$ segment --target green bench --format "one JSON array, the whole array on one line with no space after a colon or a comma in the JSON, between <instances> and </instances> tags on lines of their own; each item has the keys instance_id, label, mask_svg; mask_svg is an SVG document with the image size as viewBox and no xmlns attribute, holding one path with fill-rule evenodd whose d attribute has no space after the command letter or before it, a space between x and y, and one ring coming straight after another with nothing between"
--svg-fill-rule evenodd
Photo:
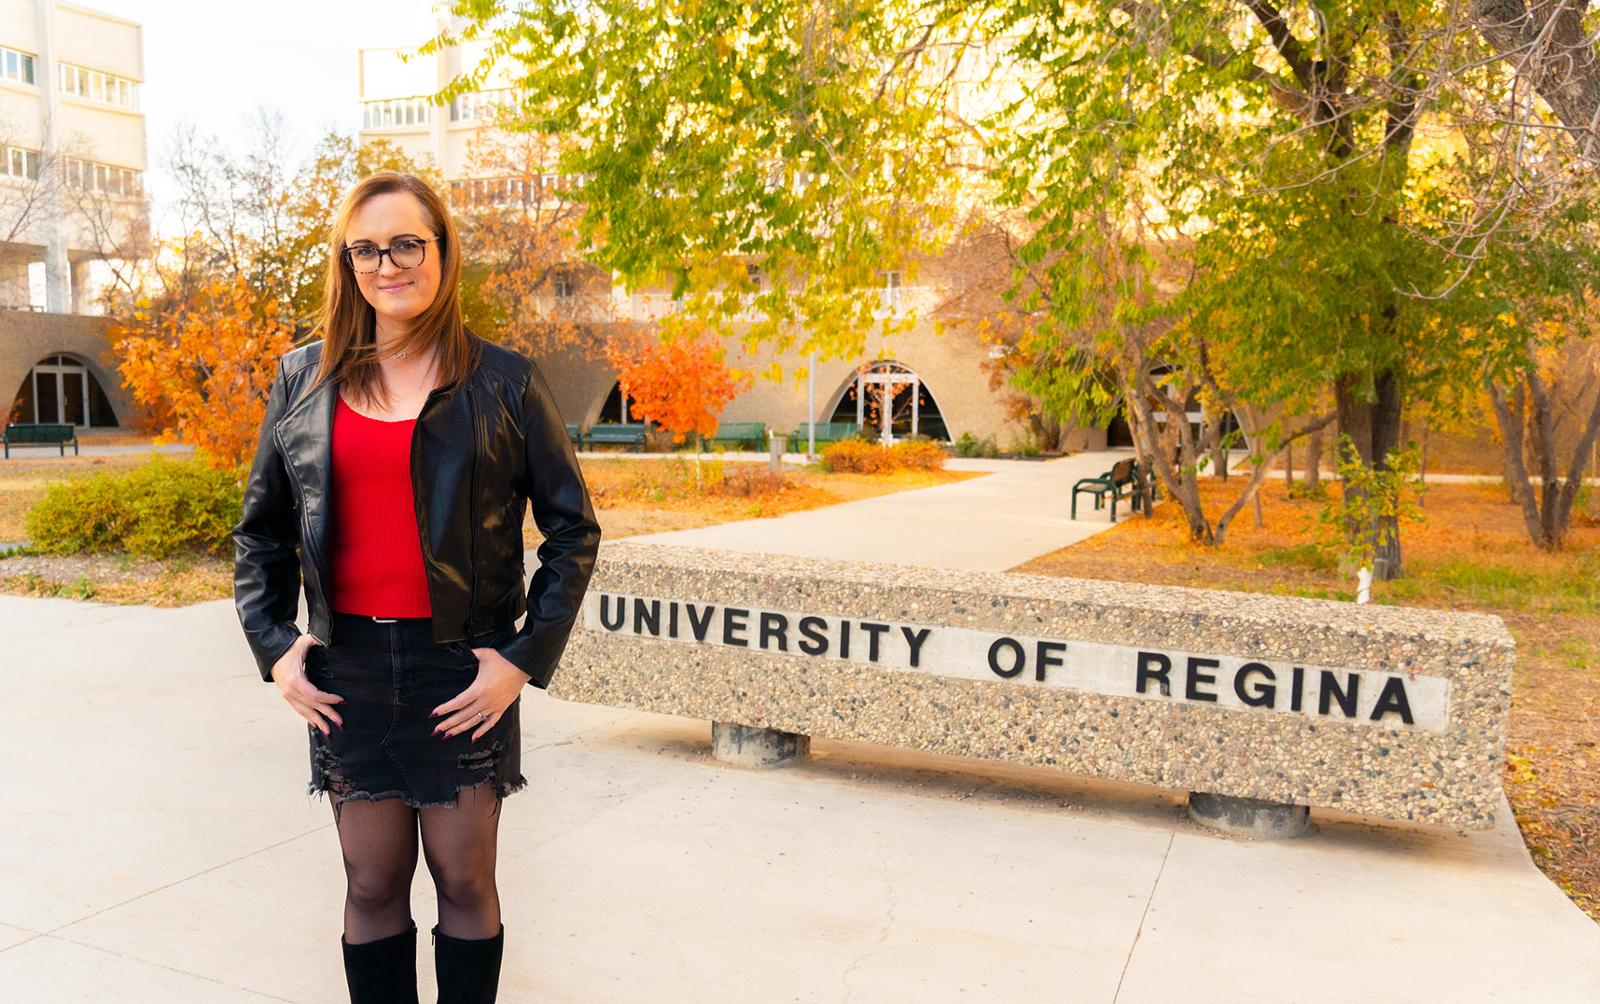
<instances>
[{"instance_id":1,"label":"green bench","mask_svg":"<svg viewBox=\"0 0 1600 1004\"><path fill-rule=\"evenodd\" d=\"M581 444L582 440L581 426L577 423L565 423L565 427L570 443L576 445Z\"/></svg>"},{"instance_id":2,"label":"green bench","mask_svg":"<svg viewBox=\"0 0 1600 1004\"><path fill-rule=\"evenodd\" d=\"M9 458L11 446L40 446L57 445L63 457L65 453L65 447L69 442L74 448L74 454L79 455L79 444L74 426L70 424L26 423L14 423L6 425L4 433L4 457Z\"/></svg>"},{"instance_id":3,"label":"green bench","mask_svg":"<svg viewBox=\"0 0 1600 1004\"><path fill-rule=\"evenodd\" d=\"M644 446L646 442L646 426L641 423L599 423L592 426L582 437L588 449L596 445L621 445L629 447Z\"/></svg>"},{"instance_id":4,"label":"green bench","mask_svg":"<svg viewBox=\"0 0 1600 1004\"><path fill-rule=\"evenodd\" d=\"M819 444L829 443L858 437L861 427L852 422L817 422L815 426L815 442ZM802 449L808 442L808 423L801 423L796 428L788 441L791 449Z\"/></svg>"},{"instance_id":5,"label":"green bench","mask_svg":"<svg viewBox=\"0 0 1600 1004\"><path fill-rule=\"evenodd\" d=\"M1073 487L1071 502L1071 516L1075 521L1079 494L1091 494L1094 498L1094 509L1100 510L1106 497L1110 497L1110 522L1115 522L1117 501L1122 497L1125 489L1131 498L1134 511L1139 511L1141 495L1139 480L1139 469L1137 461L1130 459L1117 462L1111 469L1096 477L1080 479Z\"/></svg>"},{"instance_id":6,"label":"green bench","mask_svg":"<svg viewBox=\"0 0 1600 1004\"><path fill-rule=\"evenodd\" d=\"M766 425L761 422L727 422L719 424L715 434L708 441L712 443L735 443L741 445L750 444L753 449L760 450L766 447Z\"/></svg>"}]
</instances>

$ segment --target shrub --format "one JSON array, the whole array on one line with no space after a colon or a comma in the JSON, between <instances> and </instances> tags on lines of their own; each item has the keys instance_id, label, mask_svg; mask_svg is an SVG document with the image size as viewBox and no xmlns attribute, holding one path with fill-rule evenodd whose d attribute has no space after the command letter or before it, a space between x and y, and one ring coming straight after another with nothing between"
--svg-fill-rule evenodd
<instances>
[{"instance_id":1,"label":"shrub","mask_svg":"<svg viewBox=\"0 0 1600 1004\"><path fill-rule=\"evenodd\" d=\"M966 458L994 458L999 456L999 450L993 436L987 436L982 439L975 438L970 431L964 431L953 444L953 449L956 456Z\"/></svg>"},{"instance_id":2,"label":"shrub","mask_svg":"<svg viewBox=\"0 0 1600 1004\"><path fill-rule=\"evenodd\" d=\"M945 450L933 441L924 439L908 439L896 443L892 448L893 459L899 467L918 470L939 470L943 468L946 458Z\"/></svg>"},{"instance_id":3,"label":"shrub","mask_svg":"<svg viewBox=\"0 0 1600 1004\"><path fill-rule=\"evenodd\" d=\"M859 439L853 438L836 442L823 448L821 456L822 467L829 471L873 474L890 472L896 468L895 457L889 448Z\"/></svg>"},{"instance_id":4,"label":"shrub","mask_svg":"<svg viewBox=\"0 0 1600 1004\"><path fill-rule=\"evenodd\" d=\"M233 472L214 469L195 459L175 461L156 456L147 463L126 472L110 472L52 484L27 516L27 531L35 549L45 553L68 554L122 550L141 557L165 558L187 550L223 554L231 545L230 531L242 514L242 487Z\"/></svg>"},{"instance_id":5,"label":"shrub","mask_svg":"<svg viewBox=\"0 0 1600 1004\"><path fill-rule=\"evenodd\" d=\"M1024 437L1014 438L1011 446L1008 452L1015 456L1025 458L1031 458L1039 456L1041 452L1039 445L1032 435Z\"/></svg>"}]
</instances>

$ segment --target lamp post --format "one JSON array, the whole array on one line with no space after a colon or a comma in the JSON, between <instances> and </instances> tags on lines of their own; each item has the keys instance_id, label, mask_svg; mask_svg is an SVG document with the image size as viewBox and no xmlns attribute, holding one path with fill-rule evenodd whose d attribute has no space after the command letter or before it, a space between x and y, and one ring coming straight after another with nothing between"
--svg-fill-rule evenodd
<instances>
[{"instance_id":1,"label":"lamp post","mask_svg":"<svg viewBox=\"0 0 1600 1004\"><path fill-rule=\"evenodd\" d=\"M814 461L815 449L815 351L808 353L808 439L807 462Z\"/></svg>"}]
</instances>

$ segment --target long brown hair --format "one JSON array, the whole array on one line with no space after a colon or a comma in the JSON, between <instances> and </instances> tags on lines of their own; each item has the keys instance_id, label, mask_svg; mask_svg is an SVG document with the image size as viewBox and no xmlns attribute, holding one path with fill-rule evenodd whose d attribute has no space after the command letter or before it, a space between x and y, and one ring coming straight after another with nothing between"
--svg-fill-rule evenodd
<instances>
[{"instance_id":1,"label":"long brown hair","mask_svg":"<svg viewBox=\"0 0 1600 1004\"><path fill-rule=\"evenodd\" d=\"M478 347L464 328L459 295L461 264L458 232L446 206L434 189L415 175L386 171L362 177L346 194L329 229L328 261L318 328L324 343L315 384L331 380L348 389L357 401L388 403L388 394L381 377L376 344L376 315L360 291L355 274L342 250L352 216L369 198L403 191L415 197L438 238L429 249L440 256L440 282L432 303L412 321L395 347L396 352L417 352L432 348L436 353L436 371L442 387L462 382L478 363Z\"/></svg>"}]
</instances>

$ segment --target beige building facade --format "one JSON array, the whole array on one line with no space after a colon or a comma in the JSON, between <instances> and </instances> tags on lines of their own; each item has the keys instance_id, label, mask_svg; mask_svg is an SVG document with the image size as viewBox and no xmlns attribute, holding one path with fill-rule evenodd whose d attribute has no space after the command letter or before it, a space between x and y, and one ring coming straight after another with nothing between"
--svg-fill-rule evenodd
<instances>
[{"instance_id":1,"label":"beige building facade","mask_svg":"<svg viewBox=\"0 0 1600 1004\"><path fill-rule=\"evenodd\" d=\"M0 0L0 310L47 315L37 321L0 326L0 393L10 394L10 421L97 425L116 424L121 397L101 358L106 348L103 326L50 318L93 311L92 266L138 240L149 220L143 191L147 154L145 120L139 106L144 74L142 28L138 23L61 0Z\"/></svg>"}]
</instances>

